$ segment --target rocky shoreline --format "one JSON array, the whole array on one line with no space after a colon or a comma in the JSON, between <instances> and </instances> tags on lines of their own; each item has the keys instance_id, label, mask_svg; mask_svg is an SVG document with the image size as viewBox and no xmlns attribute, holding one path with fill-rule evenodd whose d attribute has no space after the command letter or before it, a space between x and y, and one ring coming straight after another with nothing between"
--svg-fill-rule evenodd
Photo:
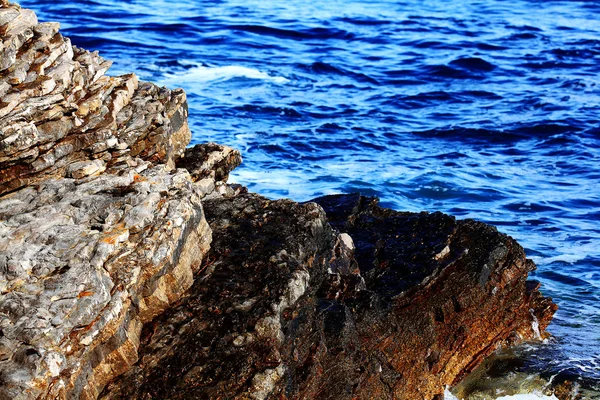
<instances>
[{"instance_id":1,"label":"rocky shoreline","mask_svg":"<svg viewBox=\"0 0 600 400\"><path fill-rule=\"evenodd\" d=\"M190 140L185 93L138 81L134 74L117 77L104 75L111 64L96 53L77 48L58 32L57 23L39 23L33 12L4 1L0 2L0 338L0 399L75 398L324 398L440 399L446 386L455 384L499 347L542 338L556 308L526 276L534 267L516 241L487 225L472 220L460 221L440 213L403 213L379 207L376 199L353 195L330 196L301 204L288 200L270 200L227 182L229 172L241 163L239 151L212 143L186 148Z\"/></svg>"}]
</instances>

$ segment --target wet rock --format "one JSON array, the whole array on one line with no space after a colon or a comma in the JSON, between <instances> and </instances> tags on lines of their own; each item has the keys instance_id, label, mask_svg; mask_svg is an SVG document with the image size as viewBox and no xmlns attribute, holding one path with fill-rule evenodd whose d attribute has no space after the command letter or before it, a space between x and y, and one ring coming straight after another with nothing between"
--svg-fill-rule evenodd
<instances>
[{"instance_id":1,"label":"wet rock","mask_svg":"<svg viewBox=\"0 0 600 400\"><path fill-rule=\"evenodd\" d=\"M557 307L538 292L539 285L531 285L526 281L528 272L534 268L534 263L526 259L523 249L512 239L488 225L471 220L457 221L452 217L439 213L404 213L378 207L377 199L351 196L331 196L313 200L323 206L333 226L353 237L356 247L355 256L368 289L357 299L329 303L333 331L342 332L342 337L327 345L328 352L320 359L320 367L329 374L314 373L301 395L318 395L322 398L368 398L431 399L442 394L444 386L455 384L500 346L526 340L538 340L547 335L544 331ZM331 379L333 371L339 371L335 380Z\"/></svg>"},{"instance_id":2,"label":"wet rock","mask_svg":"<svg viewBox=\"0 0 600 400\"><path fill-rule=\"evenodd\" d=\"M582 400L583 396L579 392L579 385L571 381L565 381L554 388L554 395L560 400Z\"/></svg>"}]
</instances>

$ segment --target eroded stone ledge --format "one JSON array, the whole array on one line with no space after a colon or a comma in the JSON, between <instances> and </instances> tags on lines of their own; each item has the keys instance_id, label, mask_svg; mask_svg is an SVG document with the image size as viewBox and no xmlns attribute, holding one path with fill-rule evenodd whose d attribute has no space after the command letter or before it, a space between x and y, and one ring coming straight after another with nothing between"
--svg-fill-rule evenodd
<instances>
[{"instance_id":1,"label":"eroded stone ledge","mask_svg":"<svg viewBox=\"0 0 600 400\"><path fill-rule=\"evenodd\" d=\"M93 391L113 375L110 369L123 371L137 359L137 343L141 326L164 310L191 286L195 271L209 247L211 232L205 220L200 200L203 196L184 170L170 172L162 165L138 172L134 170L122 175L107 174L85 181L66 179L47 181L36 188L30 187L0 198L0 272L1 276L0 321L3 348L9 350L11 357L0 364L3 381L2 394L12 398L34 398L43 394L51 387L49 394L64 393L77 396L85 391Z\"/></svg>"},{"instance_id":2,"label":"eroded stone ledge","mask_svg":"<svg viewBox=\"0 0 600 400\"><path fill-rule=\"evenodd\" d=\"M446 386L455 384L498 347L540 338L556 309L553 303L525 280L533 265L516 242L488 225L473 221L459 221L440 213L402 213L378 207L376 200L355 195L331 196L314 200L327 211L313 203L301 205L287 201L271 201L250 193L231 198L212 200L204 204L215 241L189 294L179 303L143 329L139 363L107 387L101 398L216 398L433 399L441 396Z\"/></svg>"}]
</instances>

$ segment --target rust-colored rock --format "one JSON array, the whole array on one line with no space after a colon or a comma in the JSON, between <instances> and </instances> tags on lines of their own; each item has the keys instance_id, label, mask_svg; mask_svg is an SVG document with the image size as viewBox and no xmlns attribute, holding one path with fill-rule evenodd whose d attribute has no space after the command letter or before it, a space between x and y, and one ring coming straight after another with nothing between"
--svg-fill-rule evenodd
<instances>
[{"instance_id":1,"label":"rust-colored rock","mask_svg":"<svg viewBox=\"0 0 600 400\"><path fill-rule=\"evenodd\" d=\"M459 221L440 213L402 213L378 207L376 199L356 196L332 196L314 200L324 207L335 227L350 234L356 243L356 257L368 289L359 299L350 301L333 301L331 309L338 309L338 318L332 317L341 330L351 326L355 343L351 345L340 343L332 355L331 344L319 367L330 374L316 374L308 380L305 395L318 395L324 398L346 398L338 394L342 387L352 396L368 398L431 399L441 395L445 386L455 384L499 346L526 340L540 340L557 307L538 292L538 285L527 282L527 273L534 268L534 263L526 259L522 248L511 238L498 232L491 226L471 220ZM336 389L324 383L336 370L340 371Z\"/></svg>"},{"instance_id":2,"label":"rust-colored rock","mask_svg":"<svg viewBox=\"0 0 600 400\"><path fill-rule=\"evenodd\" d=\"M378 207L375 199L353 196L333 196L315 200L324 206L333 226L349 235L335 233L326 225L320 209L309 203L303 207L289 202L271 202L252 194L226 200L214 200L206 204L207 216L216 240L189 297L154 321L142 334L141 360L133 369L107 388L104 398L207 398L432 399L441 397L446 385L453 385L499 346L540 338L556 307L537 291L537 286L526 283L527 273L534 267L514 240L487 225L473 221L459 221L440 213L401 213ZM291 302L287 290L295 287L302 288Z\"/></svg>"}]
</instances>

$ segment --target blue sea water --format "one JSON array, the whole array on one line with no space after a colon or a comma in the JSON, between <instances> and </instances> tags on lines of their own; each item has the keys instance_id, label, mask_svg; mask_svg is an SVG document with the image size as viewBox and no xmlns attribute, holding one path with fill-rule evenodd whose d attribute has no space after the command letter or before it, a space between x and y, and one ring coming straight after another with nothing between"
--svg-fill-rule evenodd
<instances>
[{"instance_id":1,"label":"blue sea water","mask_svg":"<svg viewBox=\"0 0 600 400\"><path fill-rule=\"evenodd\" d=\"M193 143L215 141L241 149L245 162L229 179L272 198L287 197L300 201L324 194L356 192L379 196L385 206L407 211L440 210L461 218L475 218L495 225L518 240L539 267L532 275L543 283L542 292L553 297L560 307L549 330L555 337L548 343L528 349L523 368L549 379L569 378L589 389L600 390L600 80L600 1L468 0L342 1L262 0L22 0L22 6L35 10L42 21L61 21L62 31L77 46L99 51L106 58L114 60L111 75L135 72L143 79L173 87L183 87L188 94Z\"/></svg>"}]
</instances>

